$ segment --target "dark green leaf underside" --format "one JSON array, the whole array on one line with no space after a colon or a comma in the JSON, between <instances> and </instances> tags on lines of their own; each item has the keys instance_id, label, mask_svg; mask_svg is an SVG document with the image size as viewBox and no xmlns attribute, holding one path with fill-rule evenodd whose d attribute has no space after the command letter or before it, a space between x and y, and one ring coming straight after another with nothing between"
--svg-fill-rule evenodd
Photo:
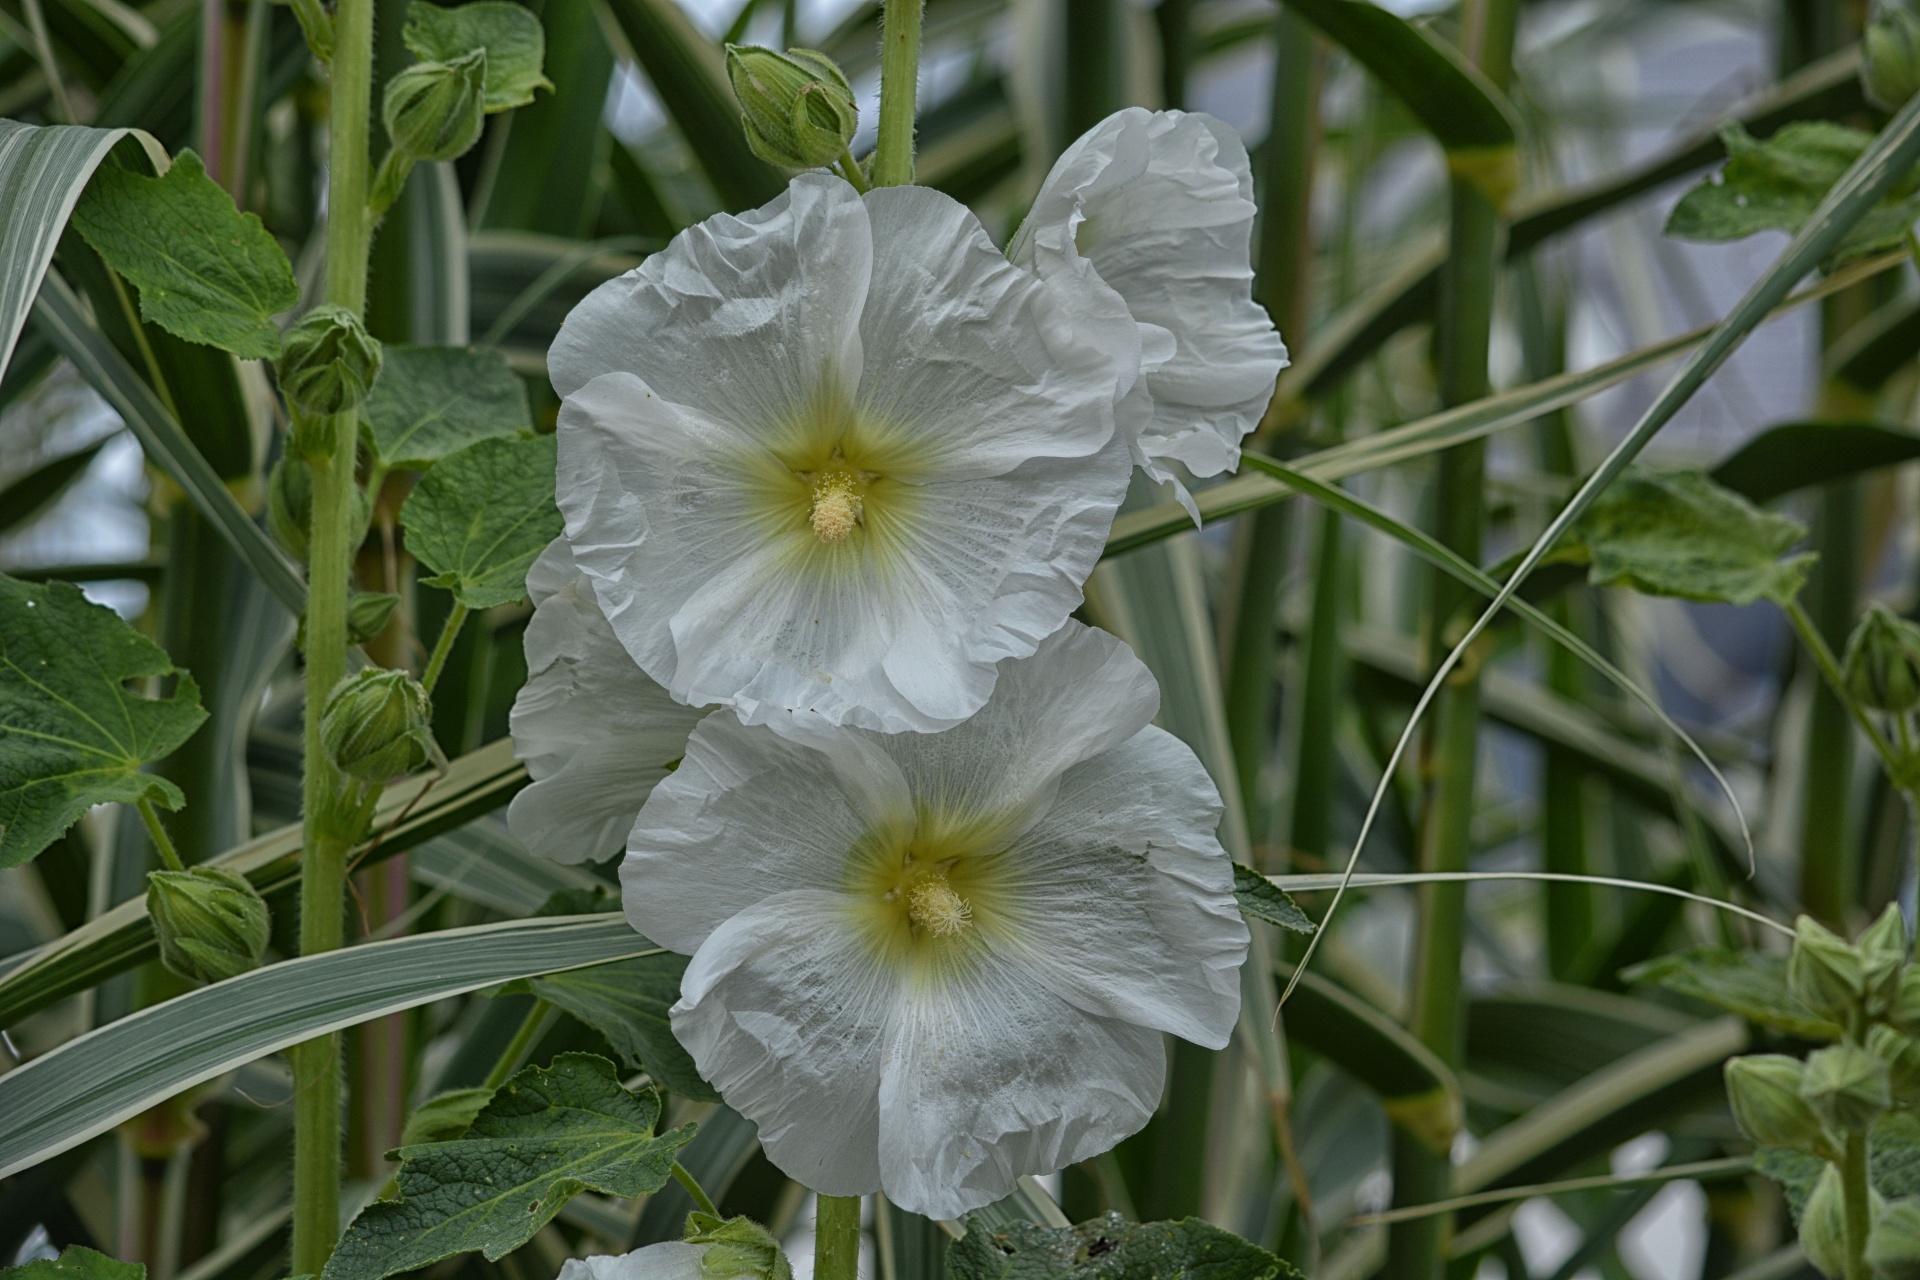
<instances>
[{"instance_id":1,"label":"dark green leaf underside","mask_svg":"<svg viewBox=\"0 0 1920 1280\"><path fill-rule=\"evenodd\" d=\"M1300 1274L1276 1256L1224 1230L1197 1219L1133 1224L1111 1213L1105 1218L1065 1228L1048 1228L1025 1223L993 1228L976 1222L948 1251L948 1270L956 1280L1278 1280Z\"/></svg>"}]
</instances>

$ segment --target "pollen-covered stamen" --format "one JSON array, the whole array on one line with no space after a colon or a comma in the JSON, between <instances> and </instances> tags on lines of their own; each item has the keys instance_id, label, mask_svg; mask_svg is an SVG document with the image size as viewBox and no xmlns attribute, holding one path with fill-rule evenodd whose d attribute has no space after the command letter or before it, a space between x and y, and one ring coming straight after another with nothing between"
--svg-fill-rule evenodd
<instances>
[{"instance_id":1,"label":"pollen-covered stamen","mask_svg":"<svg viewBox=\"0 0 1920 1280\"><path fill-rule=\"evenodd\" d=\"M863 514L863 501L854 476L844 470L822 471L814 481L809 519L813 532L822 542L837 543L848 537Z\"/></svg>"},{"instance_id":2,"label":"pollen-covered stamen","mask_svg":"<svg viewBox=\"0 0 1920 1280\"><path fill-rule=\"evenodd\" d=\"M944 876L936 874L927 877L914 886L909 897L909 919L915 925L938 937L950 937L958 934L971 923L972 905L951 887Z\"/></svg>"}]
</instances>

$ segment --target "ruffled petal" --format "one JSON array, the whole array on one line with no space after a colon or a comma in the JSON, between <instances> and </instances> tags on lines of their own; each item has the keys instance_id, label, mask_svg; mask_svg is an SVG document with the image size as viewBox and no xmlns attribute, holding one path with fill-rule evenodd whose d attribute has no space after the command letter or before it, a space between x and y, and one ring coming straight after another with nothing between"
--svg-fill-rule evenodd
<instances>
[{"instance_id":1,"label":"ruffled petal","mask_svg":"<svg viewBox=\"0 0 1920 1280\"><path fill-rule=\"evenodd\" d=\"M693 954L731 917L771 896L789 891L834 888L842 884L850 853L862 840L911 820L911 800L897 768L868 735L798 723L748 727L725 714L708 717L694 730L681 765L656 788L632 828L620 875L626 916L637 931L673 950Z\"/></svg>"},{"instance_id":2,"label":"ruffled petal","mask_svg":"<svg viewBox=\"0 0 1920 1280\"><path fill-rule=\"evenodd\" d=\"M678 704L631 660L605 619L586 579L576 572L562 539L542 555L529 572L529 589L538 603L524 638L529 676L516 698L510 717L516 758L525 762L533 782L515 797L508 809L508 828L527 849L564 863L602 860L620 851L639 809L670 763L684 754L689 733L705 712Z\"/></svg>"},{"instance_id":3,"label":"ruffled petal","mask_svg":"<svg viewBox=\"0 0 1920 1280\"><path fill-rule=\"evenodd\" d=\"M762 1147L776 1166L811 1189L827 1195L863 1195L879 1189L880 1079L885 1031L899 1004L899 978L858 935L851 900L836 892L785 892L749 908L722 925L695 954L683 979L681 1000L671 1009L672 1028L701 1071L733 1108L757 1124Z\"/></svg>"},{"instance_id":4,"label":"ruffled petal","mask_svg":"<svg viewBox=\"0 0 1920 1280\"><path fill-rule=\"evenodd\" d=\"M703 1260L709 1246L677 1241L652 1244L622 1255L601 1255L565 1259L557 1280L711 1280L703 1266Z\"/></svg>"},{"instance_id":5,"label":"ruffled petal","mask_svg":"<svg viewBox=\"0 0 1920 1280\"><path fill-rule=\"evenodd\" d=\"M1250 241L1254 215L1251 174L1244 147L1230 128L1203 114L1128 108L1102 121L1062 154L1047 179L1010 254L1049 281L1083 294L1091 291L1087 270L1120 295L1141 327L1150 414L1123 406L1124 423L1138 431L1138 449L1152 478L1181 484L1174 462L1196 477L1218 474L1237 466L1239 440L1258 425L1287 352L1265 311L1251 297ZM1152 329L1172 337L1171 352Z\"/></svg>"},{"instance_id":6,"label":"ruffled petal","mask_svg":"<svg viewBox=\"0 0 1920 1280\"><path fill-rule=\"evenodd\" d=\"M901 993L901 1005L890 1028L879 1094L879 1170L883 1191L898 1206L934 1218L954 1219L1012 1193L1018 1176L1046 1174L1105 1151L1143 1126L1159 1102L1165 1070L1164 1045L1158 1032L1089 1014L1053 994L1026 966L981 950L949 969L924 975Z\"/></svg>"},{"instance_id":7,"label":"ruffled petal","mask_svg":"<svg viewBox=\"0 0 1920 1280\"><path fill-rule=\"evenodd\" d=\"M570 313L549 352L549 373L556 392L566 398L599 375L619 371L636 375L669 401L698 407L735 424L774 420L817 391L823 375L857 385L861 366L858 325L870 281L873 251L869 219L859 196L843 180L822 174L803 174L769 204L740 215L718 214L685 231L634 270L598 287Z\"/></svg>"},{"instance_id":8,"label":"ruffled petal","mask_svg":"<svg viewBox=\"0 0 1920 1280\"><path fill-rule=\"evenodd\" d=\"M1231 862L1214 835L1223 807L1211 779L1190 748L1163 730L1149 726L1121 745L1077 765L1062 777L1049 809L1009 849L1009 947L1065 999L1092 1013L1157 1028L1211 1048L1225 1047L1240 1011L1238 975L1249 948L1249 933L1234 897Z\"/></svg>"}]
</instances>

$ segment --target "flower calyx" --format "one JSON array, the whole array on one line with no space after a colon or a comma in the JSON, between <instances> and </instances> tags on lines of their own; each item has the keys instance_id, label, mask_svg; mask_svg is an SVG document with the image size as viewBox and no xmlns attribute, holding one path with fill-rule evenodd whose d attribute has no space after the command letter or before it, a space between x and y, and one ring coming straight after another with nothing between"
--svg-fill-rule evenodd
<instances>
[{"instance_id":1,"label":"flower calyx","mask_svg":"<svg viewBox=\"0 0 1920 1280\"><path fill-rule=\"evenodd\" d=\"M1891 612L1884 604L1874 603L1849 636L1843 660L1843 680L1848 694L1861 706L1898 715L1920 707L1920 626Z\"/></svg>"},{"instance_id":2,"label":"flower calyx","mask_svg":"<svg viewBox=\"0 0 1920 1280\"><path fill-rule=\"evenodd\" d=\"M322 747L341 771L363 782L384 785L421 769L436 755L430 728L431 701L417 680L404 671L369 667L340 681L326 702L321 725Z\"/></svg>"},{"instance_id":3,"label":"flower calyx","mask_svg":"<svg viewBox=\"0 0 1920 1280\"><path fill-rule=\"evenodd\" d=\"M287 334L275 369L283 395L296 410L315 416L330 416L355 408L366 399L382 366L382 347L351 309L335 305L320 305L308 312Z\"/></svg>"},{"instance_id":4,"label":"flower calyx","mask_svg":"<svg viewBox=\"0 0 1920 1280\"><path fill-rule=\"evenodd\" d=\"M1892 1102L1888 1065L1868 1050L1857 1045L1843 1042L1817 1050L1806 1061L1800 1084L1800 1095L1826 1124L1836 1130L1866 1132Z\"/></svg>"},{"instance_id":5,"label":"flower calyx","mask_svg":"<svg viewBox=\"0 0 1920 1280\"><path fill-rule=\"evenodd\" d=\"M395 150L415 161L450 161L462 155L478 141L484 127L486 49L479 47L449 61L420 62L397 73L387 86L383 111L385 124Z\"/></svg>"},{"instance_id":6,"label":"flower calyx","mask_svg":"<svg viewBox=\"0 0 1920 1280\"><path fill-rule=\"evenodd\" d=\"M1920 1197L1909 1196L1886 1203L1873 1214L1866 1249L1866 1258L1877 1280L1920 1280Z\"/></svg>"},{"instance_id":7,"label":"flower calyx","mask_svg":"<svg viewBox=\"0 0 1920 1280\"><path fill-rule=\"evenodd\" d=\"M842 159L858 126L858 108L846 77L831 58L815 50L794 48L783 54L763 47L727 45L726 72L742 109L742 124L751 150L765 161L790 168L829 167Z\"/></svg>"},{"instance_id":8,"label":"flower calyx","mask_svg":"<svg viewBox=\"0 0 1920 1280\"><path fill-rule=\"evenodd\" d=\"M163 870L150 873L146 901L159 945L162 964L173 973L194 982L217 982L258 968L270 938L271 922L268 906L244 875L222 866L199 865L180 870Z\"/></svg>"},{"instance_id":9,"label":"flower calyx","mask_svg":"<svg viewBox=\"0 0 1920 1280\"><path fill-rule=\"evenodd\" d=\"M1920 15L1910 0L1873 0L1862 41L1861 82L1867 98L1875 105L1889 112L1897 111L1920 87Z\"/></svg>"},{"instance_id":10,"label":"flower calyx","mask_svg":"<svg viewBox=\"0 0 1920 1280\"><path fill-rule=\"evenodd\" d=\"M1850 1022L1865 993L1864 961L1859 951L1811 917L1803 914L1795 921L1795 941L1788 962L1788 987L1794 998L1814 1012L1844 1026Z\"/></svg>"},{"instance_id":11,"label":"flower calyx","mask_svg":"<svg viewBox=\"0 0 1920 1280\"><path fill-rule=\"evenodd\" d=\"M1741 1131L1758 1146L1788 1149L1816 1155L1837 1157L1840 1150L1819 1117L1801 1093L1804 1066L1796 1059L1776 1053L1736 1057L1727 1062L1724 1072L1730 1106Z\"/></svg>"},{"instance_id":12,"label":"flower calyx","mask_svg":"<svg viewBox=\"0 0 1920 1280\"><path fill-rule=\"evenodd\" d=\"M737 1277L755 1280L792 1280L791 1268L776 1240L766 1228L744 1216L727 1219L696 1211L687 1218L685 1241L709 1246L701 1260L702 1271L716 1280L733 1280Z\"/></svg>"}]
</instances>

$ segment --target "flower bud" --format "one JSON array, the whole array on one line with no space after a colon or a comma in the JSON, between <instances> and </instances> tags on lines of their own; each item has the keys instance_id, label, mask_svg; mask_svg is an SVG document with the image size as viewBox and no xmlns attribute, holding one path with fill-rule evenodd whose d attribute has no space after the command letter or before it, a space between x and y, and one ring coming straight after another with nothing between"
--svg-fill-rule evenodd
<instances>
[{"instance_id":1,"label":"flower bud","mask_svg":"<svg viewBox=\"0 0 1920 1280\"><path fill-rule=\"evenodd\" d=\"M1873 1216L1866 1249L1867 1260L1877 1280L1920 1280L1920 1197L1905 1197L1887 1203Z\"/></svg>"},{"instance_id":2,"label":"flower bud","mask_svg":"<svg viewBox=\"0 0 1920 1280\"><path fill-rule=\"evenodd\" d=\"M331 759L345 774L363 781L383 785L421 769L432 757L429 699L419 683L404 671L368 667L342 680L327 699L321 725L321 743Z\"/></svg>"},{"instance_id":3,"label":"flower bud","mask_svg":"<svg viewBox=\"0 0 1920 1280\"><path fill-rule=\"evenodd\" d=\"M1729 1103L1741 1130L1758 1146L1816 1153L1826 1144L1824 1125L1801 1094L1802 1064L1796 1059L1782 1055L1769 1054L1735 1057L1727 1062L1724 1071Z\"/></svg>"},{"instance_id":4,"label":"flower bud","mask_svg":"<svg viewBox=\"0 0 1920 1280\"><path fill-rule=\"evenodd\" d=\"M685 1236L688 1243L709 1245L701 1260L701 1270L715 1280L792 1280L790 1267L776 1240L767 1229L743 1216L726 1220L696 1210L687 1218Z\"/></svg>"},{"instance_id":5,"label":"flower bud","mask_svg":"<svg viewBox=\"0 0 1920 1280\"><path fill-rule=\"evenodd\" d=\"M314 307L287 333L275 371L283 394L292 406L308 415L327 416L353 409L365 400L382 366L382 347L351 310L333 304Z\"/></svg>"},{"instance_id":6,"label":"flower bud","mask_svg":"<svg viewBox=\"0 0 1920 1280\"><path fill-rule=\"evenodd\" d=\"M1920 1105L1920 1041L1902 1033L1889 1026L1881 1025L1873 1028L1867 1036L1867 1050L1887 1066L1890 1093L1894 1103L1909 1106Z\"/></svg>"},{"instance_id":7,"label":"flower bud","mask_svg":"<svg viewBox=\"0 0 1920 1280\"><path fill-rule=\"evenodd\" d=\"M846 77L828 56L809 49L789 49L785 55L762 47L728 45L726 55L728 75L740 104L745 135L753 152L769 162L791 168L812 168L832 165L842 157L857 127L857 106Z\"/></svg>"},{"instance_id":8,"label":"flower bud","mask_svg":"<svg viewBox=\"0 0 1920 1280\"><path fill-rule=\"evenodd\" d=\"M269 474L268 489L268 526L274 537L288 553L303 564L307 561L312 513L311 471L304 458L290 455L275 463ZM371 514L370 504L365 494L356 487L351 498L353 507L348 528L356 538L366 528Z\"/></svg>"},{"instance_id":9,"label":"flower bud","mask_svg":"<svg viewBox=\"0 0 1920 1280\"><path fill-rule=\"evenodd\" d=\"M1908 942L1905 921L1897 905L1889 904L1880 917L1856 941L1855 946L1862 959L1863 993L1864 1005L1869 1016L1882 1017L1896 1001L1907 962Z\"/></svg>"},{"instance_id":10,"label":"flower bud","mask_svg":"<svg viewBox=\"0 0 1920 1280\"><path fill-rule=\"evenodd\" d=\"M1920 15L1916 15L1911 0L1873 0L1862 42L1861 80L1867 99L1887 112L1897 111L1920 87Z\"/></svg>"},{"instance_id":11,"label":"flower bud","mask_svg":"<svg viewBox=\"0 0 1920 1280\"><path fill-rule=\"evenodd\" d=\"M393 146L413 160L450 161L465 153L480 138L484 125L485 50L481 47L448 62L426 61L400 71L387 85L384 104L384 121Z\"/></svg>"},{"instance_id":12,"label":"flower bud","mask_svg":"<svg viewBox=\"0 0 1920 1280\"><path fill-rule=\"evenodd\" d=\"M1809 1261L1826 1276L1837 1280L1845 1274L1847 1259L1844 1186L1839 1170L1833 1164L1825 1164L1802 1212L1799 1225L1800 1243Z\"/></svg>"},{"instance_id":13,"label":"flower bud","mask_svg":"<svg viewBox=\"0 0 1920 1280\"><path fill-rule=\"evenodd\" d=\"M1892 1026L1908 1035L1920 1035L1920 967L1910 966L1902 972L1896 996L1884 1016Z\"/></svg>"},{"instance_id":14,"label":"flower bud","mask_svg":"<svg viewBox=\"0 0 1920 1280\"><path fill-rule=\"evenodd\" d=\"M1795 922L1796 939L1788 962L1788 984L1791 994L1813 1012L1844 1025L1864 994L1863 959L1855 949L1809 916L1802 915Z\"/></svg>"},{"instance_id":15,"label":"flower bud","mask_svg":"<svg viewBox=\"0 0 1920 1280\"><path fill-rule=\"evenodd\" d=\"M1800 1093L1817 1115L1833 1129L1864 1131L1892 1104L1887 1064L1871 1053L1851 1043L1840 1043L1818 1050L1809 1056L1801 1076Z\"/></svg>"},{"instance_id":16,"label":"flower bud","mask_svg":"<svg viewBox=\"0 0 1920 1280\"><path fill-rule=\"evenodd\" d=\"M354 595L348 605L348 639L350 644L366 644L385 631L399 602L399 596L391 593L367 592Z\"/></svg>"},{"instance_id":17,"label":"flower bud","mask_svg":"<svg viewBox=\"0 0 1920 1280\"><path fill-rule=\"evenodd\" d=\"M223 867L199 864L181 871L162 870L150 873L146 904L159 944L162 964L177 975L197 982L216 982L258 968L270 936L270 915L266 903L243 875Z\"/></svg>"}]
</instances>

